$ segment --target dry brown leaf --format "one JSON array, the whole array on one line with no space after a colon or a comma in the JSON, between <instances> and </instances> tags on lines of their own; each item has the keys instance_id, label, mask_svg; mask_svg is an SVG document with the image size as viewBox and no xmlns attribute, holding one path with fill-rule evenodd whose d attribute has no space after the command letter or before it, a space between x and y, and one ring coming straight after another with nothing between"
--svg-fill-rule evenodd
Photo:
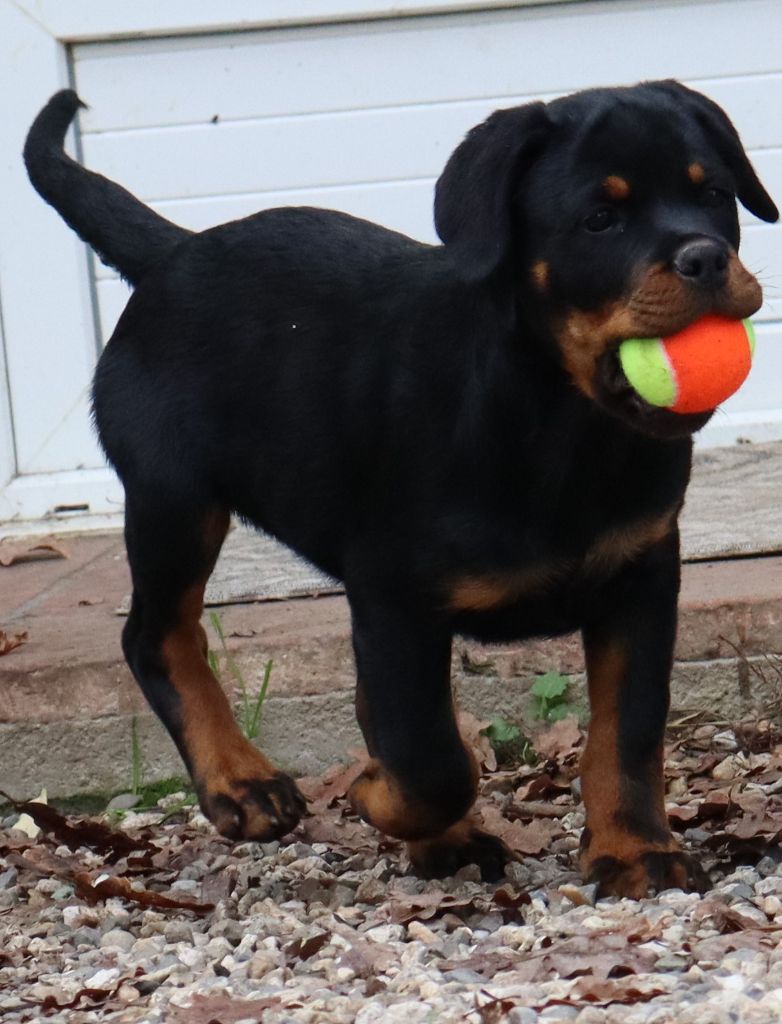
<instances>
[{"instance_id":1,"label":"dry brown leaf","mask_svg":"<svg viewBox=\"0 0 782 1024\"><path fill-rule=\"evenodd\" d=\"M733 802L743 813L761 817L776 810L782 809L777 801L772 800L769 796L760 790L749 790L731 792L731 798Z\"/></svg>"},{"instance_id":2,"label":"dry brown leaf","mask_svg":"<svg viewBox=\"0 0 782 1024\"><path fill-rule=\"evenodd\" d=\"M659 954L651 950L642 950L629 942L627 935L618 933L596 936L576 936L559 943L555 948L526 954L522 959L518 955L489 950L483 952L478 949L469 958L456 960L446 959L438 962L438 968L443 971L461 968L472 970L489 979L500 971L513 970L513 983L544 982L561 979L566 980L584 977L599 982L636 974L640 975L651 971Z\"/></svg>"},{"instance_id":3,"label":"dry brown leaf","mask_svg":"<svg viewBox=\"0 0 782 1024\"><path fill-rule=\"evenodd\" d=\"M730 781L743 775L746 771L748 767L747 759L743 753L739 752L727 756L712 769L712 777L720 781Z\"/></svg>"},{"instance_id":4,"label":"dry brown leaf","mask_svg":"<svg viewBox=\"0 0 782 1024\"><path fill-rule=\"evenodd\" d=\"M290 958L303 961L309 959L321 950L330 941L330 936L328 932L319 932L307 938L296 939L284 947L285 954Z\"/></svg>"},{"instance_id":5,"label":"dry brown leaf","mask_svg":"<svg viewBox=\"0 0 782 1024\"><path fill-rule=\"evenodd\" d=\"M129 878L84 870L77 860L57 856L38 846L27 849L23 854L9 854L7 858L9 862L42 876L61 878L74 886L76 894L89 903L97 903L112 897L119 897L140 905L160 909L188 910L197 913L208 913L214 909L214 904L179 899L135 885Z\"/></svg>"},{"instance_id":6,"label":"dry brown leaf","mask_svg":"<svg viewBox=\"0 0 782 1024\"><path fill-rule=\"evenodd\" d=\"M563 979L590 976L599 982L614 977L651 972L659 953L641 950L625 942L621 951L603 950L592 952L582 949L575 951L550 951L545 957L546 969ZM593 947L595 942L588 940Z\"/></svg>"},{"instance_id":7,"label":"dry brown leaf","mask_svg":"<svg viewBox=\"0 0 782 1024\"><path fill-rule=\"evenodd\" d=\"M339 849L353 852L370 847L373 841L371 827L362 822L343 819L340 814L332 811L303 819L299 827L303 840L308 843L325 843L333 849Z\"/></svg>"},{"instance_id":8,"label":"dry brown leaf","mask_svg":"<svg viewBox=\"0 0 782 1024\"><path fill-rule=\"evenodd\" d=\"M77 1009L84 1011L96 1008L104 1004L116 992L117 987L110 989L99 989L85 988L81 990L70 1000L66 1002L59 1002L54 995L49 995L36 1006L46 1015L64 1009Z\"/></svg>"},{"instance_id":9,"label":"dry brown leaf","mask_svg":"<svg viewBox=\"0 0 782 1024\"><path fill-rule=\"evenodd\" d=\"M531 903L531 897L527 891L519 893L509 888L500 888L493 894L491 902L495 908L499 910L505 923L519 923L525 917L521 908Z\"/></svg>"},{"instance_id":10,"label":"dry brown leaf","mask_svg":"<svg viewBox=\"0 0 782 1024\"><path fill-rule=\"evenodd\" d=\"M737 839L744 840L762 839L766 842L774 841L782 831L782 820L768 816L762 817L749 814L743 814L736 820L725 824L724 833Z\"/></svg>"},{"instance_id":11,"label":"dry brown leaf","mask_svg":"<svg viewBox=\"0 0 782 1024\"><path fill-rule=\"evenodd\" d=\"M208 913L214 909L214 905L210 903L192 901L168 896L158 892L142 888L135 888L128 878L117 876L97 875L93 872L77 871L72 877L76 892L88 902L98 902L113 897L119 897L143 906L152 907L156 909L167 909L186 910L201 914Z\"/></svg>"},{"instance_id":12,"label":"dry brown leaf","mask_svg":"<svg viewBox=\"0 0 782 1024\"><path fill-rule=\"evenodd\" d=\"M534 819L528 825L518 821L509 821L495 804L486 804L480 807L480 813L487 831L501 839L516 853L530 855L537 855L548 850L553 840L562 837L565 833L559 821L550 819Z\"/></svg>"},{"instance_id":13,"label":"dry brown leaf","mask_svg":"<svg viewBox=\"0 0 782 1024\"><path fill-rule=\"evenodd\" d=\"M96 850L110 863L116 862L119 858L132 855L159 853L158 848L146 839L111 829L99 821L88 819L68 819L53 807L36 801L15 801L6 793L0 790L0 796L6 800L20 813L27 814L44 833L50 834L73 850L86 846Z\"/></svg>"},{"instance_id":14,"label":"dry brown leaf","mask_svg":"<svg viewBox=\"0 0 782 1024\"><path fill-rule=\"evenodd\" d=\"M480 1019L481 1024L502 1024L507 1018L507 1014L513 1009L516 1004L512 999L492 998L488 992L482 992L482 996L489 996L489 1001L482 1004L480 1004L477 992L475 998L475 1011Z\"/></svg>"},{"instance_id":15,"label":"dry brown leaf","mask_svg":"<svg viewBox=\"0 0 782 1024\"><path fill-rule=\"evenodd\" d=\"M398 924L406 924L413 920L430 920L439 914L458 909L464 909L474 907L474 897L468 896L457 896L441 891L412 895L389 891L388 900L383 909L389 920Z\"/></svg>"},{"instance_id":16,"label":"dry brown leaf","mask_svg":"<svg viewBox=\"0 0 782 1024\"><path fill-rule=\"evenodd\" d=\"M762 930L755 925L753 929L734 931L714 937L704 939L694 944L691 952L694 959L698 962L711 961L718 966L728 953L734 951L742 949L749 949L758 952L767 952L775 947L778 941L777 929Z\"/></svg>"},{"instance_id":17,"label":"dry brown leaf","mask_svg":"<svg viewBox=\"0 0 782 1024\"><path fill-rule=\"evenodd\" d=\"M398 965L398 954L391 948L383 943L373 942L364 938L351 927L336 922L333 932L348 941L349 947L339 958L338 965L348 967L355 971L358 977L372 979L392 966Z\"/></svg>"},{"instance_id":18,"label":"dry brown leaf","mask_svg":"<svg viewBox=\"0 0 782 1024\"><path fill-rule=\"evenodd\" d=\"M519 955L508 951L503 952L492 950L481 951L479 947L473 954L465 958L437 960L436 965L441 972L456 970L469 970L481 975L487 980L491 980L497 973L511 969L519 965ZM537 965L528 980L533 980L539 968Z\"/></svg>"},{"instance_id":19,"label":"dry brown leaf","mask_svg":"<svg viewBox=\"0 0 782 1024\"><path fill-rule=\"evenodd\" d=\"M305 777L297 780L297 785L307 800L312 814L319 814L336 803L340 799L346 796L352 784L366 767L369 761L369 754L364 750L355 762L346 766L342 764L334 765L319 777Z\"/></svg>"},{"instance_id":20,"label":"dry brown leaf","mask_svg":"<svg viewBox=\"0 0 782 1024\"><path fill-rule=\"evenodd\" d=\"M27 561L70 557L67 549L52 538L43 538L32 543L28 541L16 541L4 540L0 541L0 567L9 567Z\"/></svg>"},{"instance_id":21,"label":"dry brown leaf","mask_svg":"<svg viewBox=\"0 0 782 1024\"><path fill-rule=\"evenodd\" d=\"M693 804L688 804L684 805L670 805L666 808L668 820L672 827L683 827L693 821L697 820L699 816L699 810L697 806Z\"/></svg>"},{"instance_id":22,"label":"dry brown leaf","mask_svg":"<svg viewBox=\"0 0 782 1024\"><path fill-rule=\"evenodd\" d=\"M263 1020L266 1010L282 1007L283 993L268 998L243 1000L226 994L212 995L195 995L188 1006L177 1006L171 1002L166 1012L166 1018L169 1024L233 1024L238 1021L252 1019ZM289 1007L298 1005L291 1001L284 1004Z\"/></svg>"},{"instance_id":23,"label":"dry brown leaf","mask_svg":"<svg viewBox=\"0 0 782 1024\"><path fill-rule=\"evenodd\" d=\"M515 794L515 799L521 802L538 799L542 797L549 797L570 792L570 783L562 776L553 776L549 773L544 772L518 788Z\"/></svg>"},{"instance_id":24,"label":"dry brown leaf","mask_svg":"<svg viewBox=\"0 0 782 1024\"><path fill-rule=\"evenodd\" d=\"M494 750L488 738L482 731L489 727L489 722L480 720L470 713L459 710L457 714L457 721L460 733L469 750L473 752L480 768L491 773L497 770L497 763Z\"/></svg>"},{"instance_id":25,"label":"dry brown leaf","mask_svg":"<svg viewBox=\"0 0 782 1024\"><path fill-rule=\"evenodd\" d=\"M699 817L701 820L710 819L724 819L727 815L731 805L730 793L725 790L711 790L698 806Z\"/></svg>"},{"instance_id":26,"label":"dry brown leaf","mask_svg":"<svg viewBox=\"0 0 782 1024\"><path fill-rule=\"evenodd\" d=\"M766 932L777 932L782 931L782 924L775 924L771 923L766 925L759 924L749 916L742 914L740 910L723 904L717 904L714 908L711 917L713 924L721 934L729 934L737 932L753 931Z\"/></svg>"},{"instance_id":27,"label":"dry brown leaf","mask_svg":"<svg viewBox=\"0 0 782 1024\"><path fill-rule=\"evenodd\" d=\"M575 751L581 744L583 735L575 716L569 716L553 724L534 738L533 743L536 752L546 760L560 761Z\"/></svg>"},{"instance_id":28,"label":"dry brown leaf","mask_svg":"<svg viewBox=\"0 0 782 1024\"><path fill-rule=\"evenodd\" d=\"M201 889L201 899L205 902L215 904L229 897L236 887L238 870L235 865L228 865L218 871L212 871L203 878Z\"/></svg>"},{"instance_id":29,"label":"dry brown leaf","mask_svg":"<svg viewBox=\"0 0 782 1024\"><path fill-rule=\"evenodd\" d=\"M587 977L578 978L566 998L562 1000L551 1000L536 1008L541 1010L546 1006L557 1005L567 1005L571 1006L588 1005L607 1006L613 1004L630 1005L649 1001L657 996L666 994L676 984L676 978L671 978L666 987L658 974L651 977L633 977L603 980Z\"/></svg>"},{"instance_id":30,"label":"dry brown leaf","mask_svg":"<svg viewBox=\"0 0 782 1024\"><path fill-rule=\"evenodd\" d=\"M5 655L9 653L23 644L27 641L28 637L27 631L22 631L11 636L4 631L0 629L0 656Z\"/></svg>"}]
</instances>

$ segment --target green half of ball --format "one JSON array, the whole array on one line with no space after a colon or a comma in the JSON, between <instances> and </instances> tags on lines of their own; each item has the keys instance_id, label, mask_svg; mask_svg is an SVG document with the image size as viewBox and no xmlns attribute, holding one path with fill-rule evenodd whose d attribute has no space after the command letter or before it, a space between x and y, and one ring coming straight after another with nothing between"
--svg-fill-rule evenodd
<instances>
[{"instance_id":1,"label":"green half of ball","mask_svg":"<svg viewBox=\"0 0 782 1024\"><path fill-rule=\"evenodd\" d=\"M629 383L640 396L649 404L660 407L670 407L676 402L676 379L661 338L652 338L646 339L632 338L622 342L619 347L618 354L621 367Z\"/></svg>"},{"instance_id":2,"label":"green half of ball","mask_svg":"<svg viewBox=\"0 0 782 1024\"><path fill-rule=\"evenodd\" d=\"M744 319L742 322L745 328L750 348L750 355L754 358L756 343L756 336L754 326L750 319Z\"/></svg>"}]
</instances>

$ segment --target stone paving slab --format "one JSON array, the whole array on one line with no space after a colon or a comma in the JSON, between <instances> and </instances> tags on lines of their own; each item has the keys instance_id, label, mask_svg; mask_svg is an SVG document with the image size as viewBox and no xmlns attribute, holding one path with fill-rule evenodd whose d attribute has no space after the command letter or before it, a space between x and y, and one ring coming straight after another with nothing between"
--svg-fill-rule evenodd
<instances>
[{"instance_id":1,"label":"stone paving slab","mask_svg":"<svg viewBox=\"0 0 782 1024\"><path fill-rule=\"evenodd\" d=\"M0 629L28 632L28 642L0 659L0 787L27 796L45 783L53 795L119 787L129 778L130 718L138 714L148 778L180 773L181 765L170 741L148 711L121 657L119 641L123 620L115 611L129 587L129 572L120 533L69 538L63 542L71 557L0 567ZM217 607L232 650L251 688L259 683L267 658L275 661L265 715L264 746L273 757L296 772L322 769L359 738L352 714L353 666L348 609L343 595ZM782 555L759 558L700 562L684 566L679 639L673 691L675 707L706 709L729 720L765 713L782 692L777 654L782 654ZM583 662L577 637L488 648L457 641L454 654L454 681L460 703L482 717L500 714L516 719L530 713L529 689L535 674L555 667L581 681Z\"/></svg>"}]
</instances>

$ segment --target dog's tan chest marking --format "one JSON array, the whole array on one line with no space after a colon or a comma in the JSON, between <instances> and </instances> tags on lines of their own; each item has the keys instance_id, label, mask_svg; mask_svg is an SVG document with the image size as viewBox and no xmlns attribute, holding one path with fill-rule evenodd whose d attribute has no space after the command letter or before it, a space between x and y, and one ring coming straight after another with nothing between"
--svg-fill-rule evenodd
<instances>
[{"instance_id":1,"label":"dog's tan chest marking","mask_svg":"<svg viewBox=\"0 0 782 1024\"><path fill-rule=\"evenodd\" d=\"M455 580L448 591L448 610L454 612L482 612L498 609L520 599L537 595L569 578L594 574L611 574L668 536L675 523L676 511L669 511L662 516L633 523L609 530L599 535L581 558L568 558L518 571L488 573L484 575L466 575Z\"/></svg>"},{"instance_id":2,"label":"dog's tan chest marking","mask_svg":"<svg viewBox=\"0 0 782 1024\"><path fill-rule=\"evenodd\" d=\"M555 580L563 572L563 567L554 564L512 572L465 576L456 580L450 589L448 608L452 611L486 611L498 608L511 603L519 598L537 593Z\"/></svg>"},{"instance_id":3,"label":"dog's tan chest marking","mask_svg":"<svg viewBox=\"0 0 782 1024\"><path fill-rule=\"evenodd\" d=\"M601 534L588 550L583 561L583 567L587 572L616 570L625 563L631 561L669 535L676 519L676 511L671 511L658 518L650 519L613 529Z\"/></svg>"}]
</instances>

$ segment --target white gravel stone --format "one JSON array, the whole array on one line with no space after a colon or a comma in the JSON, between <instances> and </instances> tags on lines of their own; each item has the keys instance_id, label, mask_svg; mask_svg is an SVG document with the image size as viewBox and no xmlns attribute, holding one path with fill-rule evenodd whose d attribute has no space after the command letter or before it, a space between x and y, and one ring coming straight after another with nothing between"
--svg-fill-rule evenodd
<instances>
[{"instance_id":1,"label":"white gravel stone","mask_svg":"<svg viewBox=\"0 0 782 1024\"><path fill-rule=\"evenodd\" d=\"M366 937L373 942L380 944L385 944L396 941L398 942L403 940L405 936L405 930L403 926L399 925L380 925L370 929L365 932Z\"/></svg>"},{"instance_id":2,"label":"white gravel stone","mask_svg":"<svg viewBox=\"0 0 782 1024\"><path fill-rule=\"evenodd\" d=\"M130 951L134 946L136 941L134 935L127 931L119 929L113 929L101 935L100 944L101 948L106 949L118 949L124 952Z\"/></svg>"},{"instance_id":3,"label":"white gravel stone","mask_svg":"<svg viewBox=\"0 0 782 1024\"><path fill-rule=\"evenodd\" d=\"M538 1020L538 1015L536 1011L528 1007L514 1007L508 1012L507 1019L507 1024L535 1024Z\"/></svg>"},{"instance_id":4,"label":"white gravel stone","mask_svg":"<svg viewBox=\"0 0 782 1024\"><path fill-rule=\"evenodd\" d=\"M108 988L120 977L120 969L115 967L100 969L91 974L88 978L89 987L97 989L104 988Z\"/></svg>"},{"instance_id":5,"label":"white gravel stone","mask_svg":"<svg viewBox=\"0 0 782 1024\"><path fill-rule=\"evenodd\" d=\"M64 923L70 928L74 929L82 925L86 925L93 926L97 924L98 918L95 912L92 908L81 905L69 905L62 908L62 915Z\"/></svg>"},{"instance_id":6,"label":"white gravel stone","mask_svg":"<svg viewBox=\"0 0 782 1024\"><path fill-rule=\"evenodd\" d=\"M440 937L436 934L428 927L420 921L411 921L407 928L407 933L410 939L422 941L427 944L440 943Z\"/></svg>"}]
</instances>

